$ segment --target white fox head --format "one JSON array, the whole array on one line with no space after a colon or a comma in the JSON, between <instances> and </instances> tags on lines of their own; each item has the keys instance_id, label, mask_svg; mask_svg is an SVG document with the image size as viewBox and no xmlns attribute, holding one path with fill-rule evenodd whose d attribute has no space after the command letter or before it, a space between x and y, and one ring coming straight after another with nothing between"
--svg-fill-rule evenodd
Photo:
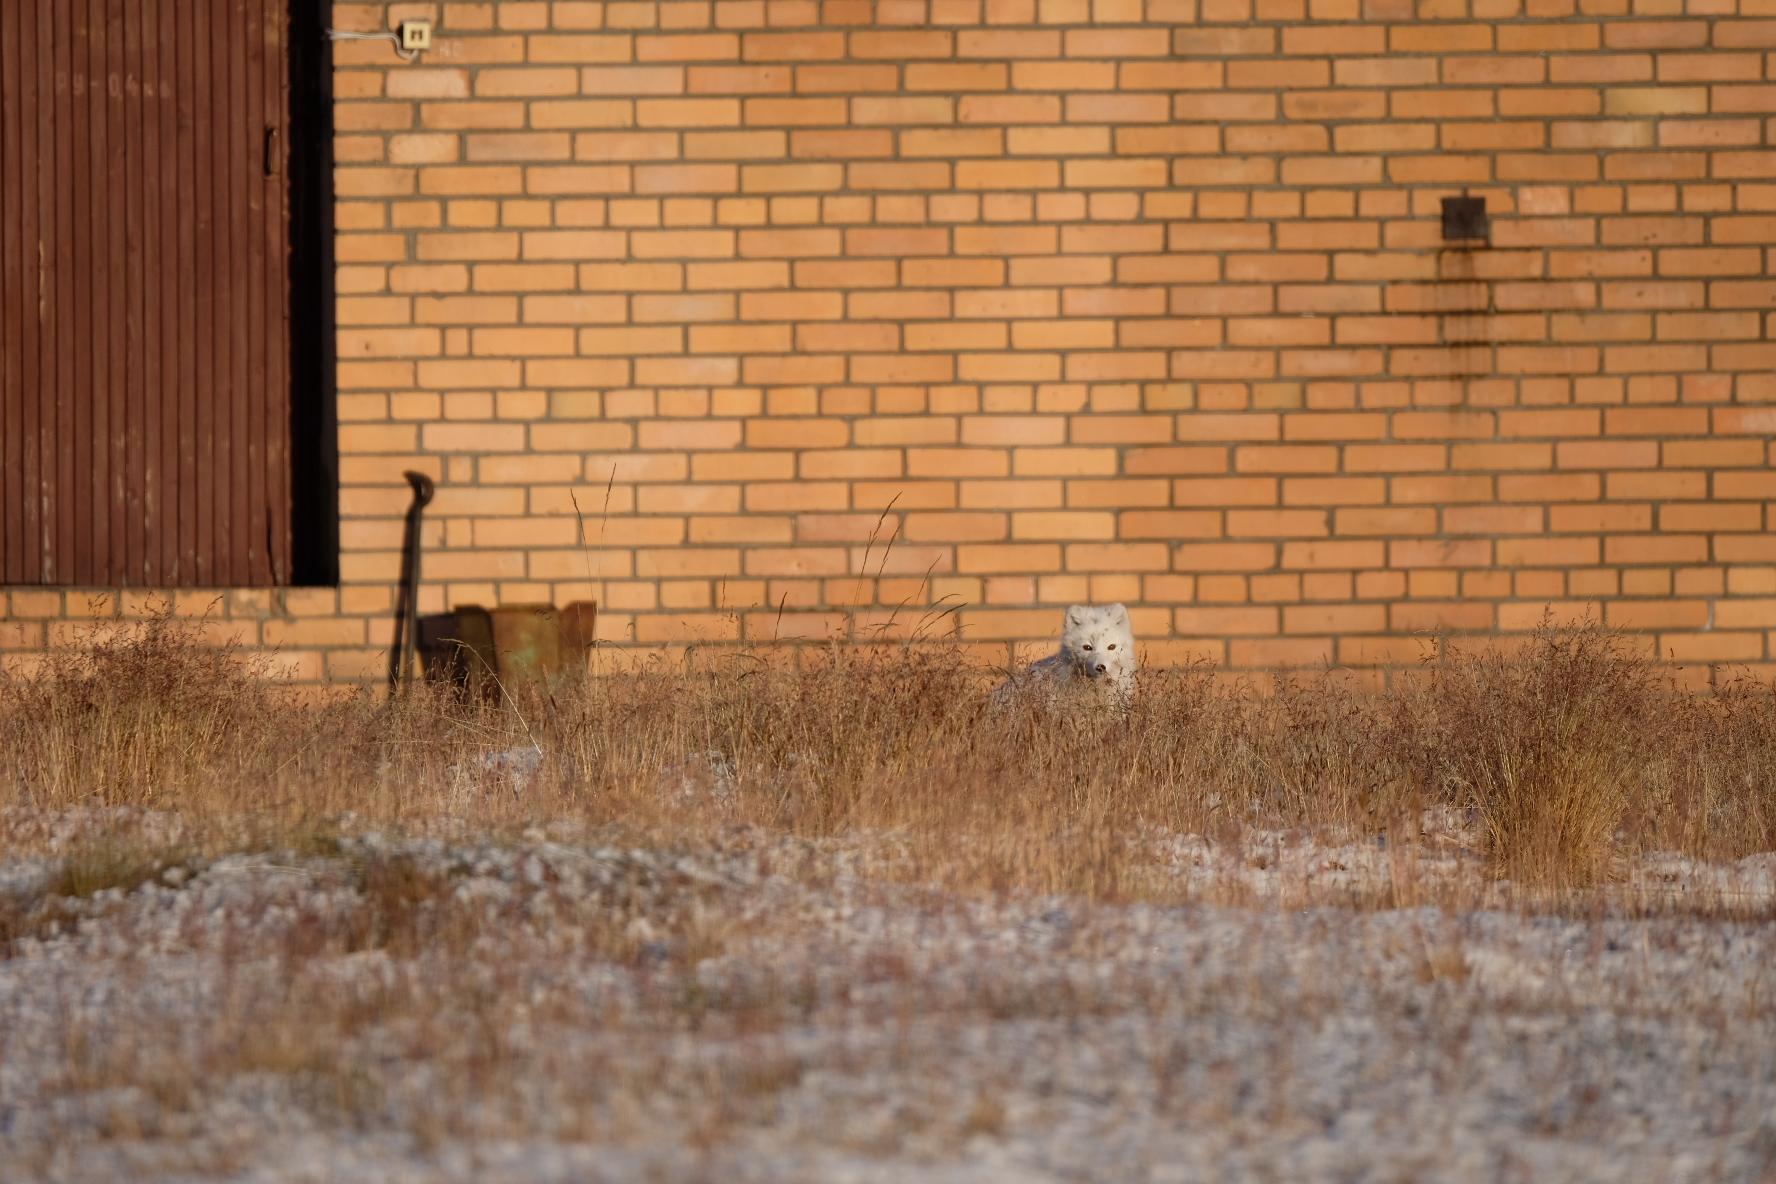
<instances>
[{"instance_id":1,"label":"white fox head","mask_svg":"<svg viewBox=\"0 0 1776 1184\"><path fill-rule=\"evenodd\" d=\"M1061 652L1076 671L1094 680L1101 679L1121 690L1130 688L1137 664L1131 622L1125 605L1118 603L1104 606L1075 605L1068 608L1065 615L1061 642Z\"/></svg>"}]
</instances>

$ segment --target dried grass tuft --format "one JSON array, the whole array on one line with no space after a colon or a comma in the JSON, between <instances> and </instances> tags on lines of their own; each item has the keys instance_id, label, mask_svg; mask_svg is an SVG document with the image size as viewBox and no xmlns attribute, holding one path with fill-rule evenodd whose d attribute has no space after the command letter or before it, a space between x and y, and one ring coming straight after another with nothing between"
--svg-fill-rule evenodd
<instances>
[{"instance_id":1,"label":"dried grass tuft","mask_svg":"<svg viewBox=\"0 0 1776 1184\"><path fill-rule=\"evenodd\" d=\"M1702 737L1680 735L1697 724L1692 703L1673 687L1668 673L1636 651L1627 636L1592 624L1561 628L1545 622L1519 651L1481 650L1434 671L1427 690L1411 701L1425 760L1425 786L1433 799L1475 809L1483 821L1488 852L1498 873L1518 882L1553 887L1582 887L1609 880L1622 855L1621 827L1631 812L1656 817L1667 777L1666 744L1694 745ZM1709 754L1695 751L1691 759L1706 760Z\"/></svg>"}]
</instances>

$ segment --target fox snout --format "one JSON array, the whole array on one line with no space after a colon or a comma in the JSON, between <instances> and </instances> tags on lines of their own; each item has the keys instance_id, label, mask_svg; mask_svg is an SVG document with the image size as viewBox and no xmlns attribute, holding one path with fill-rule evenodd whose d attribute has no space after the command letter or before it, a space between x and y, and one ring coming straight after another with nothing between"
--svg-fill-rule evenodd
<instances>
[{"instance_id":1,"label":"fox snout","mask_svg":"<svg viewBox=\"0 0 1776 1184\"><path fill-rule=\"evenodd\" d=\"M1101 662L1095 665L1094 674L1097 675L1107 673L1109 667L1105 664Z\"/></svg>"}]
</instances>

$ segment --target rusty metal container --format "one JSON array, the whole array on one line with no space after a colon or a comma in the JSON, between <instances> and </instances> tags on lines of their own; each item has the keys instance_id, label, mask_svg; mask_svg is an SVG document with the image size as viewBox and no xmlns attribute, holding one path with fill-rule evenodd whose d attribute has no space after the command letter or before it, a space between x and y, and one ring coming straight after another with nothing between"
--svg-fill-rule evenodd
<instances>
[{"instance_id":1,"label":"rusty metal container","mask_svg":"<svg viewBox=\"0 0 1776 1184\"><path fill-rule=\"evenodd\" d=\"M428 678L455 683L473 698L497 694L492 685L495 678L510 684L585 669L586 654L594 643L597 602L580 600L560 609L548 604L512 605L489 610L477 605L459 605L453 612L422 617L418 636Z\"/></svg>"},{"instance_id":2,"label":"rusty metal container","mask_svg":"<svg viewBox=\"0 0 1776 1184\"><path fill-rule=\"evenodd\" d=\"M553 604L506 605L490 610L496 663L500 678L508 683L554 677L562 670L562 628L560 614Z\"/></svg>"},{"instance_id":3,"label":"rusty metal container","mask_svg":"<svg viewBox=\"0 0 1776 1184\"><path fill-rule=\"evenodd\" d=\"M575 601L561 608L560 616L564 666L570 669L584 670L586 665L586 655L595 643L595 629L597 610L597 601Z\"/></svg>"},{"instance_id":4,"label":"rusty metal container","mask_svg":"<svg viewBox=\"0 0 1776 1184\"><path fill-rule=\"evenodd\" d=\"M477 605L462 605L453 612L422 617L419 622L418 643L424 657L425 673L429 679L453 683L472 699L485 699L492 690L497 670L492 618L488 610Z\"/></svg>"}]
</instances>

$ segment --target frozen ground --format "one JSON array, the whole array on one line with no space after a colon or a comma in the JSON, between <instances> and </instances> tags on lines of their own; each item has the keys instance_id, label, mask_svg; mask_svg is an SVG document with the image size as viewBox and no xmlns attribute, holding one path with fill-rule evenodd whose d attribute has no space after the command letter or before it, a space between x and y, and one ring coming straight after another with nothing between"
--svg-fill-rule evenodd
<instances>
[{"instance_id":1,"label":"frozen ground","mask_svg":"<svg viewBox=\"0 0 1776 1184\"><path fill-rule=\"evenodd\" d=\"M852 853L739 834L698 852L628 851L550 842L349 839L311 851L236 855L203 864L92 851L0 865L13 955L0 963L0 1180L501 1181L1756 1181L1776 1178L1776 931L1767 908L1614 910L1578 920L1495 909L1375 909L1314 905L1313 884L1359 896L1406 873L1384 848L1259 835L1238 850L1176 839L1162 866L1251 905L1087 907L1070 899L971 901L882 882ZM1667 856L1636 867L1634 883L1665 900L1769 902L1770 862L1711 869ZM1447 880L1474 872L1459 835L1418 858Z\"/></svg>"}]
</instances>

